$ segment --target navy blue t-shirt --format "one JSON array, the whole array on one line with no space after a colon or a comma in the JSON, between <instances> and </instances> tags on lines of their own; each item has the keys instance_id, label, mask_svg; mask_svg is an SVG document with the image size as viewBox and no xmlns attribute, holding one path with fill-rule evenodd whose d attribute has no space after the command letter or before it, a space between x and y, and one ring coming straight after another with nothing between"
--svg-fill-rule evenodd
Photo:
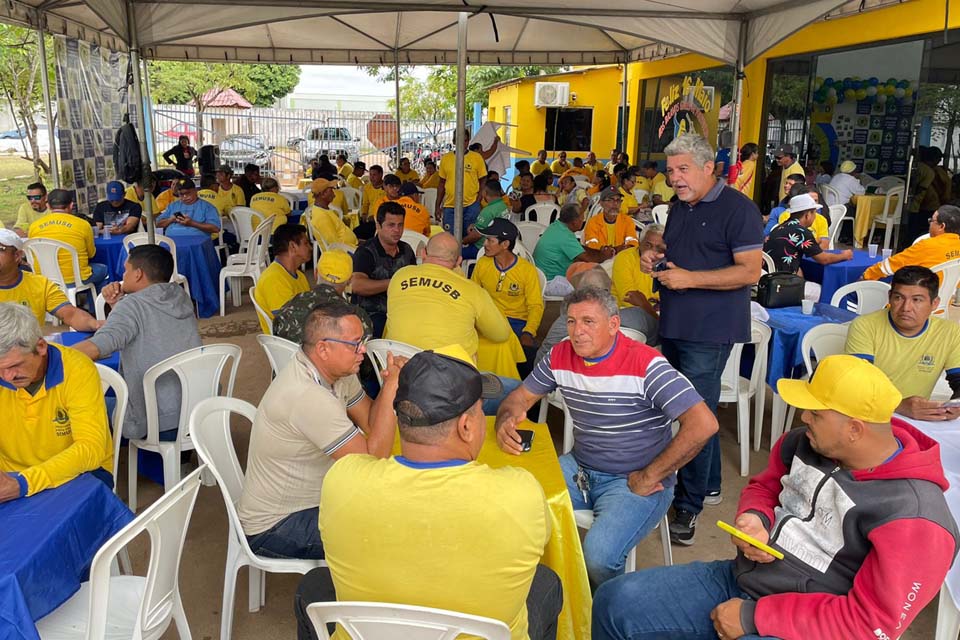
<instances>
[{"instance_id":1,"label":"navy blue t-shirt","mask_svg":"<svg viewBox=\"0 0 960 640\"><path fill-rule=\"evenodd\" d=\"M734 256L738 252L762 249L763 230L760 212L754 202L742 194L718 181L703 199L692 207L683 201L672 203L664 234L667 260L682 268L694 271L715 270L735 265ZM700 342L726 344L749 341L751 336L750 315L750 285L739 289L726 291L702 289L675 291L658 286L660 297L660 335L667 338Z\"/></svg>"},{"instance_id":2,"label":"navy blue t-shirt","mask_svg":"<svg viewBox=\"0 0 960 640\"><path fill-rule=\"evenodd\" d=\"M141 205L125 199L119 208L115 208L109 201L102 201L97 204L93 213L93 219L95 223L100 223L108 227L115 225L121 225L130 217L140 218L142 215L142 210Z\"/></svg>"}]
</instances>

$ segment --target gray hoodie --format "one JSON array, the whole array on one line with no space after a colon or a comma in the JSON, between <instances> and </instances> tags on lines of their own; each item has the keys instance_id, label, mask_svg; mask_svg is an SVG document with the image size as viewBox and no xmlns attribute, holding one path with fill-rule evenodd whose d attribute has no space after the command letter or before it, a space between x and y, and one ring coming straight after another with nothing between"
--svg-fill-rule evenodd
<instances>
[{"instance_id":1,"label":"gray hoodie","mask_svg":"<svg viewBox=\"0 0 960 640\"><path fill-rule=\"evenodd\" d=\"M90 339L104 356L120 350L121 371L129 390L128 404L122 431L124 436L130 438L144 438L147 431L143 381L144 374L150 367L169 357L201 345L192 301L179 285L171 283L158 283L122 298L113 309L106 322ZM160 377L157 384L157 398L160 432L178 428L181 396L179 379L171 371Z\"/></svg>"}]
</instances>

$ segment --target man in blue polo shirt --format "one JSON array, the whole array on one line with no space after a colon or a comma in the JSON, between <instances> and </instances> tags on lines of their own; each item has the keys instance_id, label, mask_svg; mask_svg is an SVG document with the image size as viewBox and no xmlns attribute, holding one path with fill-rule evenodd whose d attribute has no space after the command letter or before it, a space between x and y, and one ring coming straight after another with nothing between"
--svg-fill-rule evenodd
<instances>
[{"instance_id":1,"label":"man in blue polo shirt","mask_svg":"<svg viewBox=\"0 0 960 640\"><path fill-rule=\"evenodd\" d=\"M714 177L714 150L701 136L685 133L666 146L667 174L678 198L671 210L664 234L665 254L654 250L645 251L641 258L641 270L652 274L660 297L660 337L663 354L672 365L687 377L711 410L716 411L720 393L720 378L733 344L751 341L750 288L760 278L763 237L760 211L753 202ZM670 527L672 541L690 546L694 539L696 520L704 504L720 503L720 449L718 436L714 435L695 458L680 470L673 503L675 515Z\"/></svg>"},{"instance_id":2,"label":"man in blue polo shirt","mask_svg":"<svg viewBox=\"0 0 960 640\"><path fill-rule=\"evenodd\" d=\"M199 199L196 186L192 179L186 178L178 182L180 197L179 201L171 203L156 220L157 227L165 230L166 235L173 237L210 237L212 233L217 233L221 230L219 213L215 206L204 200Z\"/></svg>"}]
</instances>

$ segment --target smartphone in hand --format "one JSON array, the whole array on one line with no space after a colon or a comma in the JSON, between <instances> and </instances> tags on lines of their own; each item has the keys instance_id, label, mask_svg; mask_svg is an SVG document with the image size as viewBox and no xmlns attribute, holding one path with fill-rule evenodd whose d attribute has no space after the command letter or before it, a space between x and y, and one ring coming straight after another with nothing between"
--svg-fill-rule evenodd
<instances>
[{"instance_id":1,"label":"smartphone in hand","mask_svg":"<svg viewBox=\"0 0 960 640\"><path fill-rule=\"evenodd\" d=\"M528 430L518 429L517 432L521 439L521 443L522 451L526 452L530 451L532 447L532 443L534 435L534 431Z\"/></svg>"}]
</instances>

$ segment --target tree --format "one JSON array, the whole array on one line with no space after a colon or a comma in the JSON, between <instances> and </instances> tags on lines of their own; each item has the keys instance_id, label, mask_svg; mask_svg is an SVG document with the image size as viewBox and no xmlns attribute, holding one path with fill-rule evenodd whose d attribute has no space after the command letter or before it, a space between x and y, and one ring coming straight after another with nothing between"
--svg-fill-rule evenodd
<instances>
[{"instance_id":1,"label":"tree","mask_svg":"<svg viewBox=\"0 0 960 640\"><path fill-rule=\"evenodd\" d=\"M787 120L805 120L808 109L807 97L809 92L809 76L802 75L774 74L772 82L769 109L769 113L780 122L782 142L786 142Z\"/></svg>"},{"instance_id":2,"label":"tree","mask_svg":"<svg viewBox=\"0 0 960 640\"><path fill-rule=\"evenodd\" d=\"M401 117L405 121L415 121L425 129L437 143L439 134L455 116L456 70L451 67L433 67L425 80L421 80L412 75L401 75L400 99ZM389 105L391 109L395 108L395 100L391 99Z\"/></svg>"},{"instance_id":3,"label":"tree","mask_svg":"<svg viewBox=\"0 0 960 640\"><path fill-rule=\"evenodd\" d=\"M30 29L9 25L0 24L0 91L5 99L18 129L24 132L29 149L25 148L23 158L33 163L35 179L39 180L42 175L49 174L49 166L42 158L39 148L37 133L37 116L43 111L43 101L41 77L41 62L38 51L37 32ZM54 86L52 65L47 65L45 71L51 79L51 86ZM52 41L48 37L47 44L52 50ZM55 123L49 122L47 127L53 127Z\"/></svg>"},{"instance_id":4,"label":"tree","mask_svg":"<svg viewBox=\"0 0 960 640\"><path fill-rule=\"evenodd\" d=\"M951 162L955 152L954 147L954 141L957 130L960 125L960 86L947 84L922 83L920 87L919 96L916 109L917 115L930 117L934 126L934 133L939 141L942 137L943 143L944 164L956 167L956 161Z\"/></svg>"},{"instance_id":5,"label":"tree","mask_svg":"<svg viewBox=\"0 0 960 640\"><path fill-rule=\"evenodd\" d=\"M298 65L260 64L246 66L249 79L258 87L256 97L252 99L245 95L248 100L257 106L270 107L279 99L284 97L292 92L299 82L301 69Z\"/></svg>"}]
</instances>

